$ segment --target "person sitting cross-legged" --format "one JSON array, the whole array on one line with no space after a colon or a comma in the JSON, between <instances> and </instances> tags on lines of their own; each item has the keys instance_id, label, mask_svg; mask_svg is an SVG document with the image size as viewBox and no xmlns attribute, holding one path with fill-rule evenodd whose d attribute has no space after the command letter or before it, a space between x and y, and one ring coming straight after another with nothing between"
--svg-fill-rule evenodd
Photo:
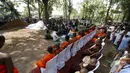
<instances>
[{"instance_id":1,"label":"person sitting cross-legged","mask_svg":"<svg viewBox=\"0 0 130 73\"><path fill-rule=\"evenodd\" d=\"M14 66L12 61L11 56L8 55L8 54L0 52L0 73L18 73L18 71ZM0 35L0 48L2 48L5 42L5 37L2 35Z\"/></svg>"},{"instance_id":2,"label":"person sitting cross-legged","mask_svg":"<svg viewBox=\"0 0 130 73\"><path fill-rule=\"evenodd\" d=\"M44 58L36 62L36 65L40 68L46 68L46 63L54 57L55 57L55 54L52 46L49 46L47 50L49 52L43 57Z\"/></svg>"}]
</instances>

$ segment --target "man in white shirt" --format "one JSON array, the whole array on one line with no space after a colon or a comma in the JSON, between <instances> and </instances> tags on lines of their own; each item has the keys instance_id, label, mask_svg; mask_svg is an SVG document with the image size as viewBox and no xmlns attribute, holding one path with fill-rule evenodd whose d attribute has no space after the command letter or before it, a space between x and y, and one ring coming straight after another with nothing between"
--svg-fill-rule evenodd
<instances>
[{"instance_id":1,"label":"man in white shirt","mask_svg":"<svg viewBox=\"0 0 130 73\"><path fill-rule=\"evenodd\" d=\"M130 64L129 64L125 66L118 72L121 73L130 73Z\"/></svg>"}]
</instances>

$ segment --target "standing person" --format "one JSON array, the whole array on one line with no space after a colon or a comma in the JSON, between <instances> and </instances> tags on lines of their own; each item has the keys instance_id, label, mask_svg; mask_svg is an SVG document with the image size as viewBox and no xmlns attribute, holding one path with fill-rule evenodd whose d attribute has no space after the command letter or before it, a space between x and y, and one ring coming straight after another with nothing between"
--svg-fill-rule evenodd
<instances>
[{"instance_id":1,"label":"standing person","mask_svg":"<svg viewBox=\"0 0 130 73\"><path fill-rule=\"evenodd\" d=\"M18 71L14 66L11 58L8 54L0 52L0 73L18 73ZM5 37L4 36L0 34L0 48L2 48L5 42Z\"/></svg>"},{"instance_id":2,"label":"standing person","mask_svg":"<svg viewBox=\"0 0 130 73\"><path fill-rule=\"evenodd\" d=\"M130 28L126 35L125 34L119 46L118 50L125 50L127 46L129 41L130 41L130 33L129 35L130 32Z\"/></svg>"}]
</instances>

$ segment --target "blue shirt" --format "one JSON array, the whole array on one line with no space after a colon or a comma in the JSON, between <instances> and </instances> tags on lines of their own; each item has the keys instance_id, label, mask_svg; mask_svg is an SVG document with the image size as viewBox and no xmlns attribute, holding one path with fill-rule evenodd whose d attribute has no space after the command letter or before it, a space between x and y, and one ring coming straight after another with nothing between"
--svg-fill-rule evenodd
<instances>
[{"instance_id":1,"label":"blue shirt","mask_svg":"<svg viewBox=\"0 0 130 73\"><path fill-rule=\"evenodd\" d=\"M127 65L123 67L123 69L118 73L130 73L130 64Z\"/></svg>"}]
</instances>

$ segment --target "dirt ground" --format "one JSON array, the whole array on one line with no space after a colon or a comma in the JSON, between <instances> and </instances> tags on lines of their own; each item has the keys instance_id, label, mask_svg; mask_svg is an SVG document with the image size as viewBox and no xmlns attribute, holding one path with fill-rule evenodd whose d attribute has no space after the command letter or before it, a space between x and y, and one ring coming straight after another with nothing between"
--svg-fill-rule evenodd
<instances>
[{"instance_id":1,"label":"dirt ground","mask_svg":"<svg viewBox=\"0 0 130 73\"><path fill-rule=\"evenodd\" d=\"M37 31L25 29L10 29L12 30L0 31L0 33L2 33L6 38L6 42L3 48L1 50L0 48L0 52L4 52L10 54L12 58L14 65L18 68L19 72L20 73L30 73L31 71L35 66L35 62L43 57L46 51L45 51L47 47L47 46L52 45L53 45L53 42L51 41L45 40L44 37L44 33L41 31Z\"/></svg>"}]
</instances>

